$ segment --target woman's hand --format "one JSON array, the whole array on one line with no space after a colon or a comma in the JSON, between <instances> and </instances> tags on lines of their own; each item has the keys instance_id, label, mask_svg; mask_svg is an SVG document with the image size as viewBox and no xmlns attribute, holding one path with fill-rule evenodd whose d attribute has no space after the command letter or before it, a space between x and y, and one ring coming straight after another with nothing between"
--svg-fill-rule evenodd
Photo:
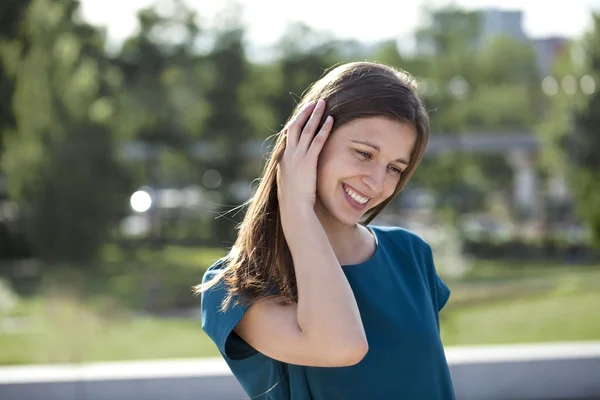
<instances>
[{"instance_id":1,"label":"woman's hand","mask_svg":"<svg viewBox=\"0 0 600 400\"><path fill-rule=\"evenodd\" d=\"M279 162L277 174L278 196L280 207L291 211L299 207L308 206L314 208L316 197L317 163L321 151L333 124L333 118L329 116L317 134L316 131L325 109L325 103L322 99L315 104L311 101L291 122L286 128L287 132L286 148Z\"/></svg>"}]
</instances>

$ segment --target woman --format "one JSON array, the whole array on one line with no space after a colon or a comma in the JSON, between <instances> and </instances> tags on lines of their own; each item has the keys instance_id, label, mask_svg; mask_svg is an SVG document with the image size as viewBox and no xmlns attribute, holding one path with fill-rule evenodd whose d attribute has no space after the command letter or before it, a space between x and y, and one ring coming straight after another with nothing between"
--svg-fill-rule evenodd
<instances>
[{"instance_id":1,"label":"woman","mask_svg":"<svg viewBox=\"0 0 600 400\"><path fill-rule=\"evenodd\" d=\"M439 333L439 313L451 293L436 273L429 244L403 228L368 226L369 222L395 197L413 174L423 155L429 135L428 115L416 92L416 86L410 75L376 63L358 62L339 66L328 73L308 90L278 138L255 195L251 198L234 247L228 255L211 266L196 289L202 296L202 324L205 331L216 344L239 382L252 399L332 400L337 399L454 399L453 388Z\"/></svg>"}]
</instances>

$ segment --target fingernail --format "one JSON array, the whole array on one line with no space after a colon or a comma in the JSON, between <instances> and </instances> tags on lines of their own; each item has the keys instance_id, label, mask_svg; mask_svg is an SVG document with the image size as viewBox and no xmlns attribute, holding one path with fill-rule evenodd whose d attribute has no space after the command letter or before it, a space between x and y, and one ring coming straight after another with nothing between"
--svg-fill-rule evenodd
<instances>
[{"instance_id":1,"label":"fingernail","mask_svg":"<svg viewBox=\"0 0 600 400\"><path fill-rule=\"evenodd\" d=\"M320 99L317 103L316 107L318 108L322 108L323 107L325 102L323 101L325 100Z\"/></svg>"},{"instance_id":2,"label":"fingernail","mask_svg":"<svg viewBox=\"0 0 600 400\"><path fill-rule=\"evenodd\" d=\"M326 118L325 123L328 124L329 124L333 122L333 119L331 115L330 115Z\"/></svg>"}]
</instances>

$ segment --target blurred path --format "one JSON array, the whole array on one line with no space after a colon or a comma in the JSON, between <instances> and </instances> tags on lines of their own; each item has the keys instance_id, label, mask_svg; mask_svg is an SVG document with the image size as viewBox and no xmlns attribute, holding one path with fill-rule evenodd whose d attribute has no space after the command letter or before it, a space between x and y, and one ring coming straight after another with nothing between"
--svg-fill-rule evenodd
<instances>
[{"instance_id":1,"label":"blurred path","mask_svg":"<svg viewBox=\"0 0 600 400\"><path fill-rule=\"evenodd\" d=\"M248 399L231 374L227 366L220 358L203 359L152 361L43 366L0 367L0 400L158 400L229 400ZM447 355L451 368L458 400L511 400L600 399L600 342L577 342L529 345L483 346L452 347L447 349Z\"/></svg>"}]
</instances>

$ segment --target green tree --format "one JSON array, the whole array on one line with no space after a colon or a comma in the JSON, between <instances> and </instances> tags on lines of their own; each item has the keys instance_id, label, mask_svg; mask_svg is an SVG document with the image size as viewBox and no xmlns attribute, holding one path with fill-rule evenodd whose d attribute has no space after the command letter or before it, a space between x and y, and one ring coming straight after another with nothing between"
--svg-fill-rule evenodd
<instances>
[{"instance_id":1,"label":"green tree","mask_svg":"<svg viewBox=\"0 0 600 400\"><path fill-rule=\"evenodd\" d=\"M207 63L202 55L198 53L196 44L201 34L201 29L196 23L196 14L180 0L174 0L165 4L171 6L165 10L152 7L138 11L140 30L126 41L113 61L122 83L119 93L119 103L123 110L117 117L113 128L122 140L140 145L149 150L144 160L131 160L130 167L137 172L135 178L138 185L149 185L156 188L181 186L195 181L200 164L193 156L194 143L201 135L210 109L205 100L205 87L211 83L207 73Z\"/></svg>"},{"instance_id":2,"label":"green tree","mask_svg":"<svg viewBox=\"0 0 600 400\"><path fill-rule=\"evenodd\" d=\"M218 28L213 33L213 47L206 57L210 72L211 81L204 96L211 109L204 126L203 139L209 142L214 156L205 161L205 170L215 170L220 175L220 184L218 189L220 193L221 216L213 220L213 235L229 244L234 240L235 226L240 220L235 213L228 212L245 200L246 194L240 190L241 185L249 185L250 180L246 173L246 166L248 162L247 144L251 135L249 122L243 109L243 88L248 79L250 70L244 47L244 38L245 28L241 22L238 8L231 7L221 14L217 24Z\"/></svg>"},{"instance_id":3,"label":"green tree","mask_svg":"<svg viewBox=\"0 0 600 400\"><path fill-rule=\"evenodd\" d=\"M3 156L5 145L4 137L16 129L16 123L12 101L15 89L15 77L18 67L20 49L28 44L23 39L20 28L25 13L31 0L1 2L0 7L0 258L6 258L25 257L29 251L22 235L18 230L19 221L9 221L2 212L2 207L7 195L3 170L1 161Z\"/></svg>"},{"instance_id":4,"label":"green tree","mask_svg":"<svg viewBox=\"0 0 600 400\"><path fill-rule=\"evenodd\" d=\"M597 14L593 16L593 28L583 39L570 41L554 64L549 76L543 82L547 95L543 102L544 112L535 130L542 144L542 163L545 174L549 177L565 180L571 192L569 198L549 198L548 209L549 222L581 221L585 226L590 228L593 240L596 244L600 243L599 215L597 209L600 193L598 182L600 169L595 152L599 145L597 132L599 128L598 111L599 113L598 84L600 80L600 54L598 47L600 40L600 29L599 18Z\"/></svg>"},{"instance_id":5,"label":"green tree","mask_svg":"<svg viewBox=\"0 0 600 400\"><path fill-rule=\"evenodd\" d=\"M123 132L128 138L156 145L162 145L185 150L189 144L189 134L198 136L202 121L202 117L206 116L206 107L197 107L202 100L198 95L202 95L201 84L195 71L199 58L194 52L194 44L200 29L195 23L195 14L180 1L174 1L173 15L160 15L155 8L147 8L139 11L138 18L140 29L136 36L127 39L115 60L115 64L119 66L123 80L122 100L125 107L129 108L130 112L123 123L128 126L127 132Z\"/></svg>"},{"instance_id":6,"label":"green tree","mask_svg":"<svg viewBox=\"0 0 600 400\"><path fill-rule=\"evenodd\" d=\"M21 24L25 13L32 0L22 0L20 1L9 1L0 3L0 158L2 153L4 140L3 137L6 131L15 129L16 124L15 117L12 108L12 99L15 85L14 78L17 69L20 47L28 45L23 40L20 30Z\"/></svg>"},{"instance_id":7,"label":"green tree","mask_svg":"<svg viewBox=\"0 0 600 400\"><path fill-rule=\"evenodd\" d=\"M431 117L432 135L462 135L466 140L480 133L502 133L510 131L529 131L536 120L540 91L534 50L530 44L510 37L498 36L482 40L479 13L451 7L428 11L431 23L417 31L418 55L407 63L419 79L420 89ZM486 197L491 191L504 190L511 185L512 173L504 154L478 154L459 151L440 154L434 158L426 158L420 171L415 177L415 183L425 185L434 189L445 204L460 211L482 210L486 207Z\"/></svg>"},{"instance_id":8,"label":"green tree","mask_svg":"<svg viewBox=\"0 0 600 400\"><path fill-rule=\"evenodd\" d=\"M592 234L596 244L600 247L600 210L598 206L600 202L600 159L597 154L600 147L600 91L596 89L580 109L575 109L573 118L574 126L564 142L566 153L571 167L570 178L575 194L577 211L582 220L591 227ZM588 75L596 84L600 84L600 14L594 14L593 19L593 29L585 44L587 59Z\"/></svg>"},{"instance_id":9,"label":"green tree","mask_svg":"<svg viewBox=\"0 0 600 400\"><path fill-rule=\"evenodd\" d=\"M297 102L309 85L319 79L327 69L340 62L345 56L344 51L349 43L339 42L320 32L315 31L303 23L295 23L288 26L283 36L276 45L277 59L276 63L278 72L273 75L278 80L278 84L267 100L268 103L275 113L276 119L280 125L276 128L279 130L289 117Z\"/></svg>"},{"instance_id":10,"label":"green tree","mask_svg":"<svg viewBox=\"0 0 600 400\"><path fill-rule=\"evenodd\" d=\"M75 0L32 0L21 23L22 41L12 44L19 49L18 67L15 74L15 90L12 103L15 114L16 129L9 132L5 142L7 150L1 162L7 177L10 197L18 203L22 211L27 237L34 246L37 256L49 262L64 262L87 261L93 258L124 210L128 188L126 176L115 157L114 141L108 126L116 110L111 96L112 87L105 74L110 64L104 55L104 36L94 28L74 19L79 5Z\"/></svg>"}]
</instances>

